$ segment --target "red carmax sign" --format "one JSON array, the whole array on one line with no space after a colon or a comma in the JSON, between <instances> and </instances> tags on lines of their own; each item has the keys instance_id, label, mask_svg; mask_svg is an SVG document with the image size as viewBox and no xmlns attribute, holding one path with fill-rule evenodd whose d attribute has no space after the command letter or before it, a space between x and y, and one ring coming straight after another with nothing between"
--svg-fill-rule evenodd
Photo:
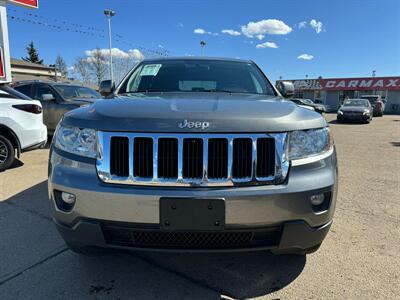
<instances>
[{"instance_id":1,"label":"red carmax sign","mask_svg":"<svg viewBox=\"0 0 400 300\"><path fill-rule=\"evenodd\" d=\"M8 0L10 3L26 7L30 8L34 8L37 9L39 5L39 0Z\"/></svg>"},{"instance_id":2,"label":"red carmax sign","mask_svg":"<svg viewBox=\"0 0 400 300\"><path fill-rule=\"evenodd\" d=\"M0 46L0 78L6 77L5 76L4 70L3 57L3 50Z\"/></svg>"},{"instance_id":3,"label":"red carmax sign","mask_svg":"<svg viewBox=\"0 0 400 300\"><path fill-rule=\"evenodd\" d=\"M323 90L400 90L400 77L371 77L367 78L358 78L336 79L319 79L319 82Z\"/></svg>"}]
</instances>

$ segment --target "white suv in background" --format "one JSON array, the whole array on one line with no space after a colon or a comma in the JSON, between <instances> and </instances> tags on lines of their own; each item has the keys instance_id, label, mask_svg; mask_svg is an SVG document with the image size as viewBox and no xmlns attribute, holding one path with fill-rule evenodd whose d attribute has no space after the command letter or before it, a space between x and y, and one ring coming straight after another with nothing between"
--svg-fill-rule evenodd
<instances>
[{"instance_id":1,"label":"white suv in background","mask_svg":"<svg viewBox=\"0 0 400 300\"><path fill-rule=\"evenodd\" d=\"M22 152L44 146L47 141L47 129L43 122L43 116L41 103L28 97L9 87L5 86L0 86L0 172L11 166L14 161L16 154L18 158Z\"/></svg>"}]
</instances>

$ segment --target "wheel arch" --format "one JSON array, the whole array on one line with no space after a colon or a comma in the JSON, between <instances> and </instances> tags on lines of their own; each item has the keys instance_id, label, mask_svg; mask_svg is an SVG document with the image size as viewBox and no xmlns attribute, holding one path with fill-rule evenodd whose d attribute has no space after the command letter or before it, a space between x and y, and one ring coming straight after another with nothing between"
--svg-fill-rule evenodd
<instances>
[{"instance_id":1,"label":"wheel arch","mask_svg":"<svg viewBox=\"0 0 400 300\"><path fill-rule=\"evenodd\" d=\"M3 124L0 124L0 134L1 134L7 137L10 141L14 148L15 149L17 150L17 156L19 159L21 152L21 145L19 140L17 136L13 130L7 126Z\"/></svg>"}]
</instances>

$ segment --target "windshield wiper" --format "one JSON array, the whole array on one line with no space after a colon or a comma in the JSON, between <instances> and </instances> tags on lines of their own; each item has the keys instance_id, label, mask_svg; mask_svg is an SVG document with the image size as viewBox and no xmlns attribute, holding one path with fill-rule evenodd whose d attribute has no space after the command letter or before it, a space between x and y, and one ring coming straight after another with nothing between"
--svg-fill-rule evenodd
<instances>
[{"instance_id":1,"label":"windshield wiper","mask_svg":"<svg viewBox=\"0 0 400 300\"><path fill-rule=\"evenodd\" d=\"M226 93L231 93L229 94L236 93L241 93L239 92L234 92L229 90L217 89L205 89L200 91L205 92L211 92Z\"/></svg>"},{"instance_id":2,"label":"windshield wiper","mask_svg":"<svg viewBox=\"0 0 400 300\"><path fill-rule=\"evenodd\" d=\"M143 93L164 93L167 91L155 90L137 90L139 91L135 91L120 93L123 94L128 94Z\"/></svg>"}]
</instances>

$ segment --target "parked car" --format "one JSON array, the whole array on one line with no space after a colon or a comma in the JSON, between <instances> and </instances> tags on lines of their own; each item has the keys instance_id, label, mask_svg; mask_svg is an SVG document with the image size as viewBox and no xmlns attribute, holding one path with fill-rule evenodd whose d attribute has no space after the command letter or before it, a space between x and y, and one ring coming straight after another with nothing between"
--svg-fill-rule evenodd
<instances>
[{"instance_id":1,"label":"parked car","mask_svg":"<svg viewBox=\"0 0 400 300\"><path fill-rule=\"evenodd\" d=\"M339 109L337 113L337 121L340 122L346 121L359 122L364 122L368 123L372 120L373 116L373 107L367 99L347 99Z\"/></svg>"},{"instance_id":2,"label":"parked car","mask_svg":"<svg viewBox=\"0 0 400 300\"><path fill-rule=\"evenodd\" d=\"M384 111L385 107L385 103L382 99L380 95L364 95L359 98L363 99L367 99L373 107L373 115L376 116L383 116Z\"/></svg>"},{"instance_id":3,"label":"parked car","mask_svg":"<svg viewBox=\"0 0 400 300\"><path fill-rule=\"evenodd\" d=\"M15 156L19 157L22 152L34 149L45 145L47 140L47 131L46 127L43 123L42 107L39 101L35 101L7 86L1 85L0 88L0 171L3 171L11 166L15 160Z\"/></svg>"},{"instance_id":4,"label":"parked car","mask_svg":"<svg viewBox=\"0 0 400 300\"><path fill-rule=\"evenodd\" d=\"M314 107L307 105L303 104L302 102L297 99L294 98L289 100L291 101L299 106L299 107L313 111L315 111Z\"/></svg>"},{"instance_id":5,"label":"parked car","mask_svg":"<svg viewBox=\"0 0 400 300\"><path fill-rule=\"evenodd\" d=\"M33 99L39 100L42 103L44 122L47 127L49 134L53 134L58 123L66 112L84 105L92 103L102 96L96 91L87 87L56 82L34 81L20 81L13 86L16 90L28 96Z\"/></svg>"},{"instance_id":6,"label":"parked car","mask_svg":"<svg viewBox=\"0 0 400 300\"><path fill-rule=\"evenodd\" d=\"M323 113L326 111L324 106L320 104L315 104L312 100L308 99L292 98L291 101L302 107L317 111L317 112L322 113Z\"/></svg>"},{"instance_id":7,"label":"parked car","mask_svg":"<svg viewBox=\"0 0 400 300\"><path fill-rule=\"evenodd\" d=\"M139 249L198 250L202 251L268 249L277 254L289 253L300 254L310 253L318 249L332 224L337 192L337 161L331 131L324 117L313 111L300 108L291 101L284 101L282 95L292 98L294 91L293 83L280 83L278 92L254 62L245 60L186 57L143 60L138 64L116 88L110 80L101 85L103 94L112 93L113 99L101 101L66 113L53 138L49 163L49 194L55 223L61 235L71 249L79 253L90 251L90 246L124 249Z\"/></svg>"}]
</instances>

